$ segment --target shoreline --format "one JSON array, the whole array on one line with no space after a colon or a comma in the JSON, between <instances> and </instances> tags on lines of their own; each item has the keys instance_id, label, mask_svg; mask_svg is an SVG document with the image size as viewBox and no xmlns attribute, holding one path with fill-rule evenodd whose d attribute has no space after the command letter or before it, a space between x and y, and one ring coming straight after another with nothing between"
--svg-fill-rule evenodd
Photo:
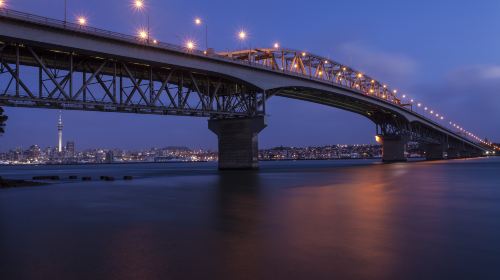
<instances>
[{"instance_id":1,"label":"shoreline","mask_svg":"<svg viewBox=\"0 0 500 280\"><path fill-rule=\"evenodd\" d=\"M194 163L211 163L209 162L217 163L217 161L172 161L168 162L124 162L102 163L59 163L37 164L0 164L0 167L13 166L19 167L20 166L74 166L97 165L117 165L140 164L165 164ZM282 162L291 161L324 161L357 160L381 160L382 158L375 157L371 158L339 158L317 159L262 159L258 162L275 162L284 161ZM413 157L407 158L412 160L419 159L423 159L423 157Z\"/></svg>"}]
</instances>

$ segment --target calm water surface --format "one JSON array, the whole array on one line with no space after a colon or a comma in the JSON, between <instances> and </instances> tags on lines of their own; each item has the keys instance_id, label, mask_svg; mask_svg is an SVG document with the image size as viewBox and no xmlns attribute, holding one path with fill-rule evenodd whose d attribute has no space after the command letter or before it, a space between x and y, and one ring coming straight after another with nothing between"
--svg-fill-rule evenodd
<instances>
[{"instance_id":1,"label":"calm water surface","mask_svg":"<svg viewBox=\"0 0 500 280\"><path fill-rule=\"evenodd\" d=\"M0 167L0 176L11 178L29 178L35 175L121 176L130 174L136 178L132 181L86 182L65 180L49 186L0 190L0 279L500 279L500 158L411 163L384 165L369 161L264 162L259 171L217 172L214 164L154 164L79 166Z\"/></svg>"}]
</instances>

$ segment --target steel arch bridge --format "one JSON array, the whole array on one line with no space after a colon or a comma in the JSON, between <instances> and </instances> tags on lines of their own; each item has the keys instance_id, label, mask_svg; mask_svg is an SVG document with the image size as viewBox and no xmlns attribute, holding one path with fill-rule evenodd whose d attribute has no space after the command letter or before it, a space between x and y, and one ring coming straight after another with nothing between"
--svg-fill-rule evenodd
<instances>
[{"instance_id":1,"label":"steel arch bridge","mask_svg":"<svg viewBox=\"0 0 500 280\"><path fill-rule=\"evenodd\" d=\"M413 111L410 104L403 104L395 92L379 81L333 60L304 52L279 48L254 49L220 53L196 51L169 44L140 40L135 37L0 8L0 106L48 108L59 109L209 117L209 128L219 136L219 167L224 168L249 168L257 166L257 134L266 126L264 121L266 100L274 95L323 104L363 115L375 123L378 135L383 141L384 161L405 161L404 147L407 141L416 141L426 145L428 159L441 159L446 151L449 158L475 156L480 156L491 149Z\"/></svg>"}]
</instances>

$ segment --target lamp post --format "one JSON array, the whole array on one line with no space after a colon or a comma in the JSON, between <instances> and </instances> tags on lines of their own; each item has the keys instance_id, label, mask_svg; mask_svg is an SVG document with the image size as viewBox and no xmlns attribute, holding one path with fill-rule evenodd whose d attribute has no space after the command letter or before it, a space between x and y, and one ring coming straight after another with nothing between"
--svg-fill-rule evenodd
<instances>
[{"instance_id":1,"label":"lamp post","mask_svg":"<svg viewBox=\"0 0 500 280\"><path fill-rule=\"evenodd\" d=\"M205 50L208 50L208 25L205 21L204 23L201 18L195 18L195 20L194 21L197 26L204 25L205 27Z\"/></svg>"},{"instance_id":2,"label":"lamp post","mask_svg":"<svg viewBox=\"0 0 500 280\"><path fill-rule=\"evenodd\" d=\"M65 0L64 3L64 26L66 26L67 22L67 0Z\"/></svg>"},{"instance_id":3,"label":"lamp post","mask_svg":"<svg viewBox=\"0 0 500 280\"><path fill-rule=\"evenodd\" d=\"M140 11L144 11L147 19L147 34L146 39L149 44L150 36L150 16L148 11L145 11L145 4L144 0L135 0L134 2L134 6L136 10Z\"/></svg>"}]
</instances>

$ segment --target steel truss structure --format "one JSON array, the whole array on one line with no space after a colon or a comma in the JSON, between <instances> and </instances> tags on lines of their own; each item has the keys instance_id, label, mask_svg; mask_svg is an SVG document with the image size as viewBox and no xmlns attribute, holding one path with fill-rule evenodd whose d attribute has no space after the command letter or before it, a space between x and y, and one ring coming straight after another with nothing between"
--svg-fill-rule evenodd
<instances>
[{"instance_id":1,"label":"steel truss structure","mask_svg":"<svg viewBox=\"0 0 500 280\"><path fill-rule=\"evenodd\" d=\"M249 117L264 115L265 93L246 83L191 70L150 63L125 61L111 57L104 57L63 50L51 49L7 42L0 42L0 105L10 106L117 112L169 115L181 115L220 118Z\"/></svg>"},{"instance_id":2,"label":"steel truss structure","mask_svg":"<svg viewBox=\"0 0 500 280\"><path fill-rule=\"evenodd\" d=\"M396 95L397 91L392 90L386 85L350 67L337 62L328 58L296 50L279 48L256 48L258 49L239 50L239 51L219 53L219 54L238 61L246 61L252 64L257 64L265 66L277 71L304 76L330 82L330 83L356 90L368 95L402 106L411 106L411 104L402 104L400 99Z\"/></svg>"}]
</instances>

